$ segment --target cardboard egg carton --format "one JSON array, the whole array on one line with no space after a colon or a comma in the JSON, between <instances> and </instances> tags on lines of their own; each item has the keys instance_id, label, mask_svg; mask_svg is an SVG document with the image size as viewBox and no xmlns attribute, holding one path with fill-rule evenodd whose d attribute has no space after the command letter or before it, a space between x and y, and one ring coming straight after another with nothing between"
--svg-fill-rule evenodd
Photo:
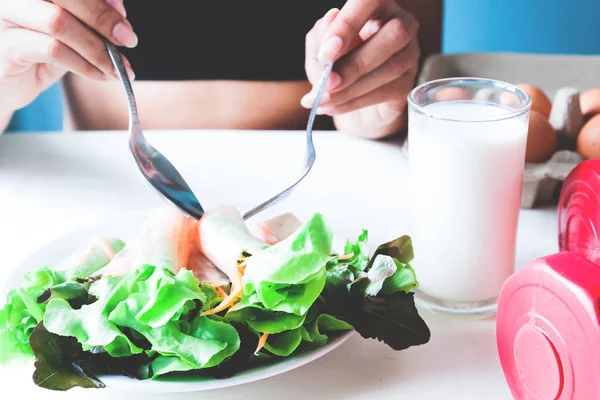
<instances>
[{"instance_id":1,"label":"cardboard egg carton","mask_svg":"<svg viewBox=\"0 0 600 400\"><path fill-rule=\"evenodd\" d=\"M514 84L528 83L542 89L552 101L553 107L549 120L557 133L558 151L545 163L525 165L521 203L521 208L533 208L553 204L557 201L563 181L566 177L583 159L575 150L578 135L584 122L579 103L579 94L585 90L600 87L598 76L600 72L600 56L550 55L511 53L465 53L448 55L436 54L425 60L418 79L418 84L437 79L456 77L476 77L500 80Z\"/></svg>"}]
</instances>

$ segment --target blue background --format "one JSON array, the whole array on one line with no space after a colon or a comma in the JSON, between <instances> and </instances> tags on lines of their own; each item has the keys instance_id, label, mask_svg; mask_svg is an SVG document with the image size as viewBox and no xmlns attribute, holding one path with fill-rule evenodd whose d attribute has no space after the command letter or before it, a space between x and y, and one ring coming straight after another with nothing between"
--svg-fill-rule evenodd
<instances>
[{"instance_id":1,"label":"blue background","mask_svg":"<svg viewBox=\"0 0 600 400\"><path fill-rule=\"evenodd\" d=\"M562 54L600 54L600 0L444 0L443 51L449 53L482 51L491 52L503 52L507 51Z\"/></svg>"},{"instance_id":2,"label":"blue background","mask_svg":"<svg viewBox=\"0 0 600 400\"><path fill-rule=\"evenodd\" d=\"M519 52L565 54L600 54L600 0L445 0L442 46L442 52L447 53L472 52ZM56 84L41 95L32 104L16 113L8 131L60 131L62 127L62 106L60 85Z\"/></svg>"}]
</instances>

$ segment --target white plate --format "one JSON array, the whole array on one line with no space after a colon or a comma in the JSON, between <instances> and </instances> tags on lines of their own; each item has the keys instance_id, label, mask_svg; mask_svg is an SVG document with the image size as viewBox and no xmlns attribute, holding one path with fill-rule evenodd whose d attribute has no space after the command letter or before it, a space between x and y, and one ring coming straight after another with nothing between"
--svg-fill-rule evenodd
<instances>
[{"instance_id":1,"label":"white plate","mask_svg":"<svg viewBox=\"0 0 600 400\"><path fill-rule=\"evenodd\" d=\"M351 337L354 331L350 331L333 340L323 347L297 356L289 357L277 363L248 370L226 379L202 378L191 378L184 380L180 378L170 381L154 381L148 380L142 381L122 376L99 376L100 380L110 388L122 391L144 393L175 393L199 391L222 388L244 384L272 377L303 366L325 355L338 347ZM114 236L122 239L127 242L138 230L141 222L141 217L133 217L126 220L121 220L94 226L87 226L51 241L27 258L9 277L6 284L1 293L0 304L4 304L7 292L21 284L24 272L44 266L52 268L72 253L81 245L99 235ZM30 370L23 372L30 374Z\"/></svg>"}]
</instances>

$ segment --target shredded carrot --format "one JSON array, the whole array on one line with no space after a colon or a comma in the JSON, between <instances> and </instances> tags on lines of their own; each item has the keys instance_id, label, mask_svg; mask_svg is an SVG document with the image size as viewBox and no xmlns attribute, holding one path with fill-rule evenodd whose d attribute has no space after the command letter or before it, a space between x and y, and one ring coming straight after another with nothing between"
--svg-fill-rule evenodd
<instances>
[{"instance_id":1,"label":"shredded carrot","mask_svg":"<svg viewBox=\"0 0 600 400\"><path fill-rule=\"evenodd\" d=\"M256 349L254 353L254 355L258 355L259 351L265 346L267 339L269 335L268 333L264 333L260 338Z\"/></svg>"},{"instance_id":2,"label":"shredded carrot","mask_svg":"<svg viewBox=\"0 0 600 400\"><path fill-rule=\"evenodd\" d=\"M211 310L206 311L200 314L203 316L215 314L220 312L232 306L236 300L240 297L243 291L242 280L241 274L238 274L233 281L231 287L230 294L224 298L224 300L217 306Z\"/></svg>"},{"instance_id":3,"label":"shredded carrot","mask_svg":"<svg viewBox=\"0 0 600 400\"><path fill-rule=\"evenodd\" d=\"M216 286L214 287L218 294L220 298L226 298L227 296L226 292L219 286Z\"/></svg>"},{"instance_id":4,"label":"shredded carrot","mask_svg":"<svg viewBox=\"0 0 600 400\"><path fill-rule=\"evenodd\" d=\"M351 253L344 255L338 257L338 260L343 261L350 259L354 256L354 254L352 251Z\"/></svg>"}]
</instances>

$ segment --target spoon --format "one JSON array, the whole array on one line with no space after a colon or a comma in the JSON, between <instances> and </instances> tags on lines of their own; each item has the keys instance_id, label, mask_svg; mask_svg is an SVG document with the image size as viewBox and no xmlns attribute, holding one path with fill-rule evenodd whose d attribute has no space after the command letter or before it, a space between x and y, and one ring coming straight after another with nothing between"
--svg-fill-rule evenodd
<instances>
[{"instance_id":1,"label":"spoon","mask_svg":"<svg viewBox=\"0 0 600 400\"><path fill-rule=\"evenodd\" d=\"M125 67L119 51L113 44L105 40L105 44L118 75L123 85L127 99L129 111L129 131L130 135L129 146L134 159L141 173L145 179L155 191L181 210L186 215L199 220L204 213L204 209L186 182L174 166L155 148L147 141L143 133L140 122L133 90Z\"/></svg>"}]
</instances>

